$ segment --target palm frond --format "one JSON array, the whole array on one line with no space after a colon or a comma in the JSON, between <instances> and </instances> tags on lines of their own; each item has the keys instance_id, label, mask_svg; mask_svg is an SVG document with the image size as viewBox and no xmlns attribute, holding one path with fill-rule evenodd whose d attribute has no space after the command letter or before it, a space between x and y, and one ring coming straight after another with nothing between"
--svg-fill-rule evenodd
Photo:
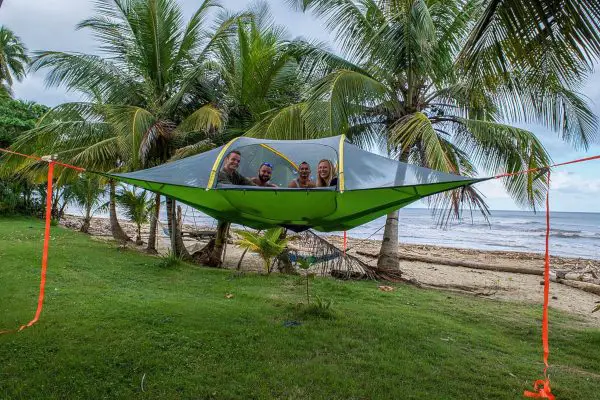
<instances>
[{"instance_id":1,"label":"palm frond","mask_svg":"<svg viewBox=\"0 0 600 400\"><path fill-rule=\"evenodd\" d=\"M389 102L391 98L388 87L374 79L355 71L339 70L324 78L314 86L307 105L306 114L308 119L317 120L323 117L323 101L327 101L328 107L325 123L331 135L335 135L346 132L349 128L352 116L359 115L365 112L367 106Z\"/></svg>"},{"instance_id":2,"label":"palm frond","mask_svg":"<svg viewBox=\"0 0 600 400\"><path fill-rule=\"evenodd\" d=\"M208 139L206 139L196 143L175 149L175 154L167 161L170 162L188 157L205 152L214 148L215 148L215 144Z\"/></svg>"},{"instance_id":3,"label":"palm frond","mask_svg":"<svg viewBox=\"0 0 600 400\"><path fill-rule=\"evenodd\" d=\"M486 171L498 174L506 172L510 173L549 166L551 162L550 158L543 146L533 133L526 130L502 124L486 121L459 119L455 140L456 145L470 155L471 159L483 167ZM504 179L505 188L517 203L525 207L536 207L544 202L546 190L546 182L545 177L536 178L534 173L516 175Z\"/></svg>"},{"instance_id":4,"label":"palm frond","mask_svg":"<svg viewBox=\"0 0 600 400\"><path fill-rule=\"evenodd\" d=\"M174 132L175 135L184 136L193 132L202 132L208 135L214 134L222 129L225 121L224 121L222 113L219 109L212 105L208 104L201 107L181 122Z\"/></svg>"}]
</instances>

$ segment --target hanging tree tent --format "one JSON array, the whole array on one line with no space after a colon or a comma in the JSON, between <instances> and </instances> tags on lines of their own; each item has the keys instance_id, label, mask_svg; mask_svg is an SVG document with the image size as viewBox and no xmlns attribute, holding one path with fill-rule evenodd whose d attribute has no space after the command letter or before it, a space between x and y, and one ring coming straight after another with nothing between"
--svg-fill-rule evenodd
<instances>
[{"instance_id":1,"label":"hanging tree tent","mask_svg":"<svg viewBox=\"0 0 600 400\"><path fill-rule=\"evenodd\" d=\"M427 196L469 185L489 178L477 179L444 173L389 159L363 150L347 142L345 136L311 140L268 140L239 137L220 147L201 154L152 168L124 174L105 174L114 178L176 199L217 219L241 224L258 229L280 226L299 231L311 228L323 232L346 230L356 227ZM227 154L234 150L241 152L241 162L238 171L245 176L255 176L261 164L266 161L273 165L272 181L278 188L222 184L217 182L217 176ZM288 189L287 184L297 176L298 163L305 161L310 164L314 172L320 159L330 159L337 167L338 185L333 187L306 189Z\"/></svg>"}]
</instances>

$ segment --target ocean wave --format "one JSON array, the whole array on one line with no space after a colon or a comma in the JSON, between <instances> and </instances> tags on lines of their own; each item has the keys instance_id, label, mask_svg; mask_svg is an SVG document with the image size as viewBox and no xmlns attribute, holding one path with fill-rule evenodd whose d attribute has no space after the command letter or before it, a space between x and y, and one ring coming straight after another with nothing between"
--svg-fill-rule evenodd
<instances>
[{"instance_id":1,"label":"ocean wave","mask_svg":"<svg viewBox=\"0 0 600 400\"><path fill-rule=\"evenodd\" d=\"M585 234L581 232L557 232L551 231L550 236L551 237L555 238L568 239L587 239L600 240L600 235L596 233L597 234ZM544 234L540 234L539 237L543 237L546 235Z\"/></svg>"}]
</instances>

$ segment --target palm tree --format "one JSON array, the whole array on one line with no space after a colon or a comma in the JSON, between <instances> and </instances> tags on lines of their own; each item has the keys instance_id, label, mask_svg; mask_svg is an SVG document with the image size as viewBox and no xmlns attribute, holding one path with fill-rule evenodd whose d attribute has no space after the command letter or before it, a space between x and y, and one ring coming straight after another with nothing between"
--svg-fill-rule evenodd
<instances>
[{"instance_id":1,"label":"palm tree","mask_svg":"<svg viewBox=\"0 0 600 400\"><path fill-rule=\"evenodd\" d=\"M4 26L0 26L0 94L9 95L11 92L11 87L15 79L19 81L25 76L25 67L28 63L29 59L26 54L27 50L22 41L10 30Z\"/></svg>"},{"instance_id":2,"label":"palm tree","mask_svg":"<svg viewBox=\"0 0 600 400\"><path fill-rule=\"evenodd\" d=\"M527 21L525 14L517 16L525 31L504 28L511 20L504 2L473 0L394 1L390 0L290 0L290 4L303 11L310 10L325 20L326 26L333 31L347 61L345 66L326 75L311 89L304 102L272 113L253 129L251 134L263 134L270 137L317 137L344 133L355 143L369 147L378 146L391 156L423 166L451 173L470 176L511 172L549 165L549 156L533 132L509 125L515 123L539 122L558 131L564 140L585 148L593 139L597 124L596 119L577 90L577 83L591 70L588 63L592 53L598 54L598 18L590 18L586 26L574 28L567 18L560 16L561 26L547 21L554 30L539 29L538 20ZM504 179L505 187L515 200L523 206L536 206L542 202L546 186L545 177L535 179L530 173ZM475 189L467 188L432 198L433 208L449 210L441 215L443 221L457 217L465 204L488 213L486 203ZM378 268L398 268L398 211L388 214ZM597 16L599 11L590 1L574 1L579 7ZM591 36L583 40L578 36L587 28ZM522 6L518 9L533 15L532 9ZM530 4L549 2L531 0ZM590 48L579 47L590 42ZM526 3L514 0L505 3Z\"/></svg>"},{"instance_id":3,"label":"palm tree","mask_svg":"<svg viewBox=\"0 0 600 400\"><path fill-rule=\"evenodd\" d=\"M154 204L154 199L144 190L137 190L123 185L120 191L117 195L117 202L125 211L128 218L136 224L136 230L137 234L136 241L137 246L143 244L141 237L141 225L148 222L150 216L153 212Z\"/></svg>"},{"instance_id":4,"label":"palm tree","mask_svg":"<svg viewBox=\"0 0 600 400\"><path fill-rule=\"evenodd\" d=\"M287 240L280 238L283 228L272 228L261 234L248 231L239 231L238 234L243 237L238 243L239 246L247 249L258 254L262 258L264 267L267 274L270 274L271 270L271 263L274 257L276 257L283 252L287 244Z\"/></svg>"},{"instance_id":5,"label":"palm tree","mask_svg":"<svg viewBox=\"0 0 600 400\"><path fill-rule=\"evenodd\" d=\"M73 201L81 207L83 208L84 214L83 224L80 229L81 232L88 233L92 217L98 211L107 208L109 204L102 199L106 192L105 186L97 175L86 174L82 174L75 182L70 185L73 196Z\"/></svg>"},{"instance_id":6,"label":"palm tree","mask_svg":"<svg viewBox=\"0 0 600 400\"><path fill-rule=\"evenodd\" d=\"M237 21L235 26L236 34L229 37L228 41L221 46L217 56L217 66L222 85L223 96L219 103L227 119L224 136L230 138L242 135L263 118L265 113L273 109L289 106L301 100L301 95L311 81L311 73L304 73L301 64L322 57L322 51L319 45L298 40L290 40L285 28L274 23L268 7L267 3L256 3L243 14L247 17ZM216 238L194 256L204 264L218 267L227 242L225 236L229 229L229 223L219 220Z\"/></svg>"},{"instance_id":7,"label":"palm tree","mask_svg":"<svg viewBox=\"0 0 600 400\"><path fill-rule=\"evenodd\" d=\"M226 15L220 16L215 30L205 26L208 12L221 6L214 0L205 0L187 23L183 24L180 6L173 0L114 0L96 2L97 15L80 23L77 28L89 29L100 43L101 56L51 51L38 52L32 64L33 70L48 69L47 84L60 85L83 94L88 102L63 104L52 111L53 118L28 135L31 143L57 154L62 158L86 167L92 165L103 166L103 171L134 170L160 164L175 158L191 155L207 149L209 136L219 131L223 123L222 114L211 100L217 80L214 70L214 52L232 32L232 27L239 16ZM174 244L175 254L187 256L179 233ZM169 199L166 204L170 215L175 208ZM170 217L169 228L177 232ZM16 145L28 146L25 140Z\"/></svg>"}]
</instances>

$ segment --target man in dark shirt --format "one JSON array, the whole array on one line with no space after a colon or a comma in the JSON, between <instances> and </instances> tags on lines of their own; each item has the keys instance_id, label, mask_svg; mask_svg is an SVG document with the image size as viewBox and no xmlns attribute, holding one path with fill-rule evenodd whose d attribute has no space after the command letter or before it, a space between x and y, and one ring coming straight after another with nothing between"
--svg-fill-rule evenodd
<instances>
[{"instance_id":1,"label":"man in dark shirt","mask_svg":"<svg viewBox=\"0 0 600 400\"><path fill-rule=\"evenodd\" d=\"M226 157L223 164L223 168L218 173L217 183L227 184L240 185L254 186L254 183L249 179L243 176L237 172L241 159L241 153L236 150L232 150Z\"/></svg>"}]
</instances>

